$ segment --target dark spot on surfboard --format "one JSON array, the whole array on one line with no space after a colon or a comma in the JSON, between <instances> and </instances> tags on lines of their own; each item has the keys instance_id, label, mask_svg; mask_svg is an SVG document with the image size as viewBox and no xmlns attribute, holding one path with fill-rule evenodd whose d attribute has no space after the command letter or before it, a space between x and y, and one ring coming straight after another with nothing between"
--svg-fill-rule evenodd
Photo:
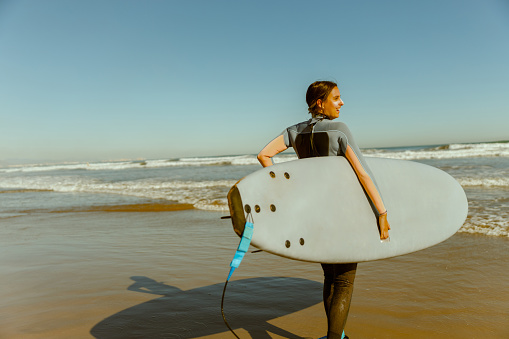
<instances>
[{"instance_id":1,"label":"dark spot on surfboard","mask_svg":"<svg viewBox=\"0 0 509 339\"><path fill-rule=\"evenodd\" d=\"M288 240L286 240L285 245L288 249L291 245L290 241Z\"/></svg>"},{"instance_id":2,"label":"dark spot on surfboard","mask_svg":"<svg viewBox=\"0 0 509 339\"><path fill-rule=\"evenodd\" d=\"M275 178L276 176L274 172L272 171L268 174L270 174L271 178Z\"/></svg>"},{"instance_id":3,"label":"dark spot on surfboard","mask_svg":"<svg viewBox=\"0 0 509 339\"><path fill-rule=\"evenodd\" d=\"M261 212L259 211L261 210L259 205L255 205L255 212L257 213Z\"/></svg>"},{"instance_id":4,"label":"dark spot on surfboard","mask_svg":"<svg viewBox=\"0 0 509 339\"><path fill-rule=\"evenodd\" d=\"M251 211L251 207L247 204L246 203L245 208L246 213L250 213Z\"/></svg>"},{"instance_id":5,"label":"dark spot on surfboard","mask_svg":"<svg viewBox=\"0 0 509 339\"><path fill-rule=\"evenodd\" d=\"M276 210L276 206L272 204L270 206L270 210L273 212L277 211Z\"/></svg>"},{"instance_id":6,"label":"dark spot on surfboard","mask_svg":"<svg viewBox=\"0 0 509 339\"><path fill-rule=\"evenodd\" d=\"M301 239L299 241L300 245L304 245L305 242L303 238L299 238Z\"/></svg>"},{"instance_id":7,"label":"dark spot on surfboard","mask_svg":"<svg viewBox=\"0 0 509 339\"><path fill-rule=\"evenodd\" d=\"M289 179L290 177L289 173L285 172L284 175L286 179Z\"/></svg>"}]
</instances>

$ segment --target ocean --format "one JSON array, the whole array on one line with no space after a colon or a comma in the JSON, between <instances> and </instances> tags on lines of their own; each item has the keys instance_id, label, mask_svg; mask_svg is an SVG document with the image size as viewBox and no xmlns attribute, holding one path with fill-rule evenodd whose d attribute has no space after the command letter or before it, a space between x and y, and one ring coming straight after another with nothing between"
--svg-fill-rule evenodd
<instances>
[{"instance_id":1,"label":"ocean","mask_svg":"<svg viewBox=\"0 0 509 339\"><path fill-rule=\"evenodd\" d=\"M40 213L87 212L102 210L122 210L130 205L139 210L148 209L167 209L167 205L179 205L184 208L224 212L228 210L226 195L230 187L242 177L261 168L255 155L235 155L233 156L197 157L166 159L40 164L30 164L0 167L0 219ZM408 160L420 162L443 170L455 178L465 190L469 203L468 217L460 232L503 237L509 237L509 142L487 143L453 144L423 147L408 147L362 150L365 156ZM289 161L297 159L294 153L284 153L274 158L275 163Z\"/></svg>"}]
</instances>

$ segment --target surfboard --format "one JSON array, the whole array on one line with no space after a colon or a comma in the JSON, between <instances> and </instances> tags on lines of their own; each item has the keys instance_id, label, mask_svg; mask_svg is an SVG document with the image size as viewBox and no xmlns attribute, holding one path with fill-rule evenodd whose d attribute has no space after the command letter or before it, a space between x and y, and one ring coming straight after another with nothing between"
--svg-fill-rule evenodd
<instances>
[{"instance_id":1,"label":"surfboard","mask_svg":"<svg viewBox=\"0 0 509 339\"><path fill-rule=\"evenodd\" d=\"M253 222L252 245L264 251L296 260L324 263L345 263L371 261L406 254L427 248L445 240L457 232L467 218L468 204L466 196L460 184L446 172L434 167L411 161L366 157L366 161L372 172L388 212L388 220L391 226L390 241L381 241L376 217L372 207L361 185L346 158L338 156L301 159L266 167L248 175L236 183L228 192L228 202L234 230L241 237L246 221Z\"/></svg>"}]
</instances>

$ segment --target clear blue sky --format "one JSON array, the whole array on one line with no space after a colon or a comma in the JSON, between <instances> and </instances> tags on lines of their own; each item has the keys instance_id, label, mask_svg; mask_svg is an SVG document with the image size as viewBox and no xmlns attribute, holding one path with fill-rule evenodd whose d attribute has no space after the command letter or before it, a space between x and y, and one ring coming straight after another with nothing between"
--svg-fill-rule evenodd
<instances>
[{"instance_id":1,"label":"clear blue sky","mask_svg":"<svg viewBox=\"0 0 509 339\"><path fill-rule=\"evenodd\" d=\"M338 80L344 103L340 118L348 124L361 147L377 147L487 141L509 139L509 0L345 1L214 1L210 0L168 1L93 0L81 1L57 0L0 0L0 159L102 160L128 158L159 158L256 153L287 126L308 118L304 96L308 85L318 79Z\"/></svg>"}]
</instances>

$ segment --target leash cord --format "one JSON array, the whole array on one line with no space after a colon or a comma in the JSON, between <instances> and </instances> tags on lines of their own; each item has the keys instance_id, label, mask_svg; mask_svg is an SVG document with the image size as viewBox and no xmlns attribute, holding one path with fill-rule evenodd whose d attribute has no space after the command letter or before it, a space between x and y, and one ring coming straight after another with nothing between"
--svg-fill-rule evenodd
<instances>
[{"instance_id":1,"label":"leash cord","mask_svg":"<svg viewBox=\"0 0 509 339\"><path fill-rule=\"evenodd\" d=\"M228 280L226 280L223 291L221 302L221 311L224 322L228 328L233 334L236 338L240 339L239 337L233 330L228 323L225 317L223 306L224 305L224 301L225 293L228 282Z\"/></svg>"}]
</instances>

